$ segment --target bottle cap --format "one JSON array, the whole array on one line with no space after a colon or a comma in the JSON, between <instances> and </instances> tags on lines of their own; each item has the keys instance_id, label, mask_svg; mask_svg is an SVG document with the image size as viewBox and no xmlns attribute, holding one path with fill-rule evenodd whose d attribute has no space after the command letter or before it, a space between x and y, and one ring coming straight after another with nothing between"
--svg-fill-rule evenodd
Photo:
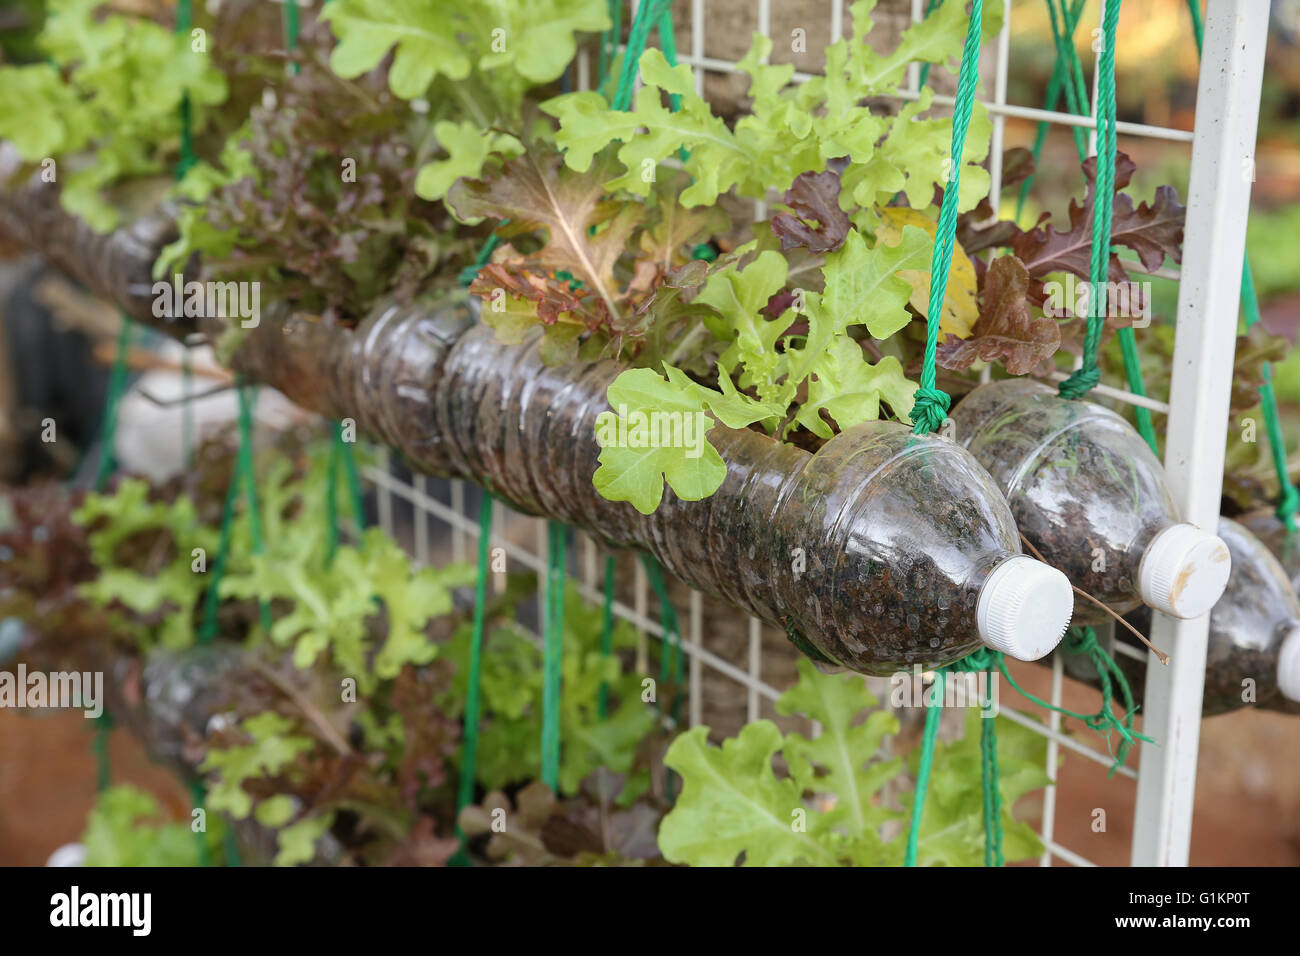
<instances>
[{"instance_id":1,"label":"bottle cap","mask_svg":"<svg viewBox=\"0 0 1300 956\"><path fill-rule=\"evenodd\" d=\"M985 644L1018 660L1037 660L1049 654L1060 642L1067 628L1073 612L1073 592L1068 579L1062 572L1026 555L1016 554L997 566L981 588L977 608L977 624L980 635Z\"/></svg>"},{"instance_id":2,"label":"bottle cap","mask_svg":"<svg viewBox=\"0 0 1300 956\"><path fill-rule=\"evenodd\" d=\"M1288 700L1300 702L1300 626L1296 626L1284 637L1280 645L1278 655L1277 683L1280 691Z\"/></svg>"},{"instance_id":3,"label":"bottle cap","mask_svg":"<svg viewBox=\"0 0 1300 956\"><path fill-rule=\"evenodd\" d=\"M1209 612L1217 602L1225 589L1231 570L1231 559L1226 545L1218 536L1186 523L1177 523L1159 532L1146 548L1139 569L1139 590L1144 603L1167 614L1183 619L1193 619Z\"/></svg>"}]
</instances>

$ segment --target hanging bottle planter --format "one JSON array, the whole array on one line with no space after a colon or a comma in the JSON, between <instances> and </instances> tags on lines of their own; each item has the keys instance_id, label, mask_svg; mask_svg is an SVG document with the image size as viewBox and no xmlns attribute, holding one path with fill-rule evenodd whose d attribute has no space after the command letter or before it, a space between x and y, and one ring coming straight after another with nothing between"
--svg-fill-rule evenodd
<instances>
[{"instance_id":1,"label":"hanging bottle planter","mask_svg":"<svg viewBox=\"0 0 1300 956\"><path fill-rule=\"evenodd\" d=\"M1093 402L1061 398L1045 385L1027 379L986 383L967 396L953 413L957 439L989 470L1013 510L1021 532L1051 565L1065 572L1072 583L1116 611L1129 611L1141 603L1180 618L1196 618L1212 608L1228 582L1231 566L1228 549L1218 537L1181 521L1164 481L1163 470L1148 446L1122 417ZM1107 619L1099 607L1081 602L1075 623L1096 624Z\"/></svg>"},{"instance_id":2,"label":"hanging bottle planter","mask_svg":"<svg viewBox=\"0 0 1300 956\"><path fill-rule=\"evenodd\" d=\"M1280 564L1256 536L1237 522L1224 518L1219 520L1218 535L1230 552L1233 571L1221 598L1210 613L1203 714L1210 716L1249 706L1300 714L1300 602ZM1137 699L1141 699L1145 673L1145 664L1126 655L1116 658L1129 677ZM1140 608L1125 616L1142 634L1150 632L1151 610ZM1081 679L1095 679L1095 670L1081 664L1070 672ZM1133 643L1125 628L1116 627L1116 638Z\"/></svg>"}]
</instances>

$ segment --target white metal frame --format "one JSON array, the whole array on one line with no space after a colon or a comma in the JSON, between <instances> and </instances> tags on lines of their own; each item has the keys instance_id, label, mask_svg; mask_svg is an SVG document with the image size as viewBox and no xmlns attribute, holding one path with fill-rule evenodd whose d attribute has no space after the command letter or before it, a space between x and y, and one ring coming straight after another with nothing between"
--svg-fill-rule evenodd
<instances>
[{"instance_id":1,"label":"white metal frame","mask_svg":"<svg viewBox=\"0 0 1300 956\"><path fill-rule=\"evenodd\" d=\"M1266 0L1208 0L1204 57L1199 80L1195 132L1119 121L1118 134L1192 144L1183 269L1159 269L1150 274L1170 278L1189 277L1180 286L1173 374L1169 404L1101 385L1097 395L1169 414L1166 466L1172 491L1186 519L1208 529L1217 523L1239 288L1250 186L1241 161L1253 158L1267 19ZM1144 730L1158 742L1141 746L1140 772L1124 766L1118 776L1138 783L1131 861L1136 865L1185 865L1188 859L1208 619L1178 623L1157 614L1153 642L1173 651L1169 669L1151 662L1145 695ZM386 459L363 472L378 492L380 525L391 532L394 497L411 504L418 518L413 547L418 560L428 560L430 519L450 537L453 558L464 559L479 528L466 511L463 487L453 482L449 503L433 498L423 477L408 483L393 476ZM742 668L710 652L702 635L703 597L694 592L686 613L679 607L689 684L687 714L691 726L700 721L702 670L707 667L746 688L748 720L760 718L763 701L774 702L784 690L763 681L762 624L751 618L746 666ZM1055 841L1058 760L1068 754L1109 767L1113 756L1099 747L1093 734L1067 735L1060 714L1051 712L1045 725L1004 707L1001 715L1047 738L1046 771L1052 782L1045 790L1040 832L1045 849L1040 864L1096 865L1083 855ZM1001 151L1006 116L1095 129L1095 118L1006 103L1012 0L1003 0L1004 24L994 46L995 78L992 99L980 99L994 120L991 154L992 200L996 212L1001 190ZM691 0L689 52L678 59L694 68L696 89L702 91L706 73L738 73L735 63L705 56L703 0ZM545 568L545 522L537 521L536 551L518 546L502 532L503 507L497 507L492 540L512 562L539 573ZM632 607L617 601L613 612L651 638L664 639L658 620L649 614L648 583L638 564ZM584 537L577 561L576 587L588 601L603 600L595 543ZM845 24L845 0L829 0L830 39L840 38ZM1052 672L1050 703L1061 706L1064 675L1059 657ZM583 51L575 68L578 88L590 88L591 63ZM756 0L758 30L770 36L770 0ZM919 96L915 65L902 99ZM913 19L921 19L925 0L912 0ZM637 666L644 668L648 657L643 639ZM1117 653L1145 656L1119 643ZM935 95L935 104L951 104L952 98ZM1125 262L1132 271L1142 272L1141 264ZM756 203L756 215L764 215L764 203ZM796 72L796 83L810 75Z\"/></svg>"}]
</instances>

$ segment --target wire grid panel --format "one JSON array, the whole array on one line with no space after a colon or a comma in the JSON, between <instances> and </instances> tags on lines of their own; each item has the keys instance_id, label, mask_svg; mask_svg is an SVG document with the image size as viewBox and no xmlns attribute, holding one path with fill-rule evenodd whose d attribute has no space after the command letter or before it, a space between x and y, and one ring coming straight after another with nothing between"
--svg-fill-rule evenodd
<instances>
[{"instance_id":1,"label":"wire grid panel","mask_svg":"<svg viewBox=\"0 0 1300 956\"><path fill-rule=\"evenodd\" d=\"M1188 236L1193 237L1193 224L1215 237L1214 242L1189 240L1183 267L1200 277L1195 296L1180 291L1171 404L1101 384L1094 394L1168 415L1172 410L1165 461L1186 519L1209 527L1216 521L1223 460L1222 433L1227 421L1236 314L1250 182L1230 175L1227 160L1253 157L1267 17L1250 14L1251 0L1208 0L1205 47L1195 132L1119 121L1118 135L1190 144L1193 178L1188 200ZM1159 769L1143 774L1127 765L1117 775L1138 782L1139 795L1132 847L1134 864L1186 864L1196 760L1196 734L1189 745L1163 750L1144 744L1141 763ZM380 525L392 534L395 502L401 502L415 518L409 547L419 561L429 561L431 527L457 561L471 553L480 529L466 509L467 487L452 481L447 502L430 493L429 478L398 476L383 452L378 464L363 471L376 490ZM763 623L750 618L744 668L709 651L703 636L704 595L691 593L682 647L687 663L687 720L699 723L705 667L744 688L747 720L759 719L762 701L775 702L784 689L763 680ZM1190 659L1173 686L1160 667L1151 666L1144 707L1146 729L1161 728L1158 740L1175 725L1184 736L1200 719L1207 621L1176 622L1178 642L1160 642ZM1095 151L1095 82L1091 116L1081 116L1006 102L1010 60L1011 0L1001 0L1004 20L998 37L984 46L983 57L993 56L993 96L979 98L992 117L990 202L997 217L1002 187L1002 157L1007 117L1087 128ZM1097 865L1056 840L1058 764L1067 756L1110 767L1113 755L1093 745L1095 736L1066 734L1060 712L1049 712L1045 725L1005 707L1000 714L1046 738L1049 785L1045 788L1039 833L1045 849L1039 864ZM547 564L545 521L514 514L498 502L491 541L516 565L542 574ZM696 90L703 94L706 74L739 74L736 62L706 56L705 0L690 0L689 51L678 58L693 69ZM666 634L651 614L647 577L637 564L631 606L616 600L613 614L633 625L641 636L636 667L648 670L647 638L662 641ZM595 543L582 535L569 571L581 596L595 604L604 601ZM829 0L826 23L830 42L845 36L847 25L845 0ZM1052 667L1050 702L1059 709L1063 698L1063 663L1058 655ZM591 88L592 68L589 51L581 50L575 68L578 89ZM756 0L757 31L771 37L771 0ZM920 96L919 67L913 63L898 99L911 100ZM525 547L507 522L535 522L534 547ZM1195 486L1203 506L1193 510L1181 488ZM1173 637L1174 622L1162 619L1155 636ZM926 0L911 0L913 21L923 18ZM1220 158L1197 191L1197 173L1214 164L1203 157ZM1117 643L1116 652L1144 659L1145 653ZM1181 272L1161 267L1148 274L1177 279ZM755 218L766 217L766 202L754 202ZM1101 24L1104 1L1089 5ZM934 95L934 105L952 105L952 97ZM1225 306L1217 313L1204 305L1208 299ZM1129 271L1145 272L1140 263L1125 261ZM1185 399L1193 417L1178 414ZM1224 115L1237 118L1236 125L1218 122ZM795 71L795 83L812 75Z\"/></svg>"}]
</instances>

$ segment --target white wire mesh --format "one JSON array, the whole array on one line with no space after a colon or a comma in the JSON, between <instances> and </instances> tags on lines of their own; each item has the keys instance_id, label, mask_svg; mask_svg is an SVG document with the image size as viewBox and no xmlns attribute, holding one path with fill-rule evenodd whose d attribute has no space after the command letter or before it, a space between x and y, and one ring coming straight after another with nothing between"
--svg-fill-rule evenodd
<instances>
[{"instance_id":1,"label":"white wire mesh","mask_svg":"<svg viewBox=\"0 0 1300 956\"><path fill-rule=\"evenodd\" d=\"M394 475L385 452L378 463L362 471L377 493L379 524L392 533L395 503L400 501L412 510L415 530L410 545L417 560L429 560L431 536L448 539L451 558L463 561L476 547L479 523L466 510L466 488L452 481L448 503L431 496L427 478L407 480ZM686 621L682 643L687 675L687 718L691 726L701 722L705 668L744 688L746 720L758 720L784 690L763 680L763 624L750 618L744 668L710 651L703 632L705 597L693 591L687 608L677 608L679 618ZM1002 716L1046 738L1046 771L1051 783L1044 789L1038 829L1044 848L1039 864L1098 865L1081 853L1057 842L1059 762L1076 758L1109 768L1114 760L1096 735L1086 731L1067 732L1060 712L1044 712L1026 702L1004 698ZM1012 0L1003 0L1003 26L997 38L984 46L983 57L993 56L993 96L978 98L992 117L993 131L990 155L991 199L996 215L1002 187L1002 152L1007 117L1087 128L1095 138L1095 82L1093 115L1081 116L1007 102ZM546 563L546 522L516 514L498 505L490 544L503 549L510 564L542 574ZM640 637L636 666L640 673L649 672L649 640L663 641L665 635L656 617L649 614L650 594L646 576L639 564L635 565L632 606L616 600L612 612L635 627ZM707 56L705 0L689 0L689 50L677 59L693 68L696 91L704 92L706 75L739 73L735 62ZM570 562L571 576L580 594L591 603L603 602L597 546L581 534L577 559ZM1193 131L1119 121L1119 135L1191 144ZM1168 413L1168 403L1135 395L1124 389L1099 385L1094 392L1099 396ZM830 41L840 39L848 26L844 0L830 0L827 16ZM1065 683L1060 657L1052 665L1049 703L1062 707ZM1130 788L1139 775L1134 751L1109 785ZM575 73L577 89L591 88L591 55L584 49L577 58ZM755 0L758 31L771 36L771 0ZM908 72L908 87L897 96L908 101L919 96L919 70L914 63ZM522 546L516 522L535 523L534 549ZM1117 642L1115 652L1145 661L1147 655ZM925 0L912 0L912 18L921 19ZM1178 271L1161 268L1150 274L1177 279ZM952 105L952 96L934 95L934 105ZM1012 708L1022 705L1046 722L1027 717ZM766 203L754 202L756 218L766 216ZM624 12L625 26L635 13L636 0ZM1100 25L1103 3L1091 4ZM810 74L795 71L794 82L810 79ZM1142 273L1140 264L1126 262L1126 267ZM1163 702L1147 700L1147 711Z\"/></svg>"}]
</instances>

